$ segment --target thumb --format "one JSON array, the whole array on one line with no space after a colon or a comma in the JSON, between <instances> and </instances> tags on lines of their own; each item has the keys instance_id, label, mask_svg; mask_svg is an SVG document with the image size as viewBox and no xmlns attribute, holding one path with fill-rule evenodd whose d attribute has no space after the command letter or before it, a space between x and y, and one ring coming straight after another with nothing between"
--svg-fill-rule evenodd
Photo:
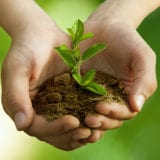
<instances>
[{"instance_id":1,"label":"thumb","mask_svg":"<svg viewBox=\"0 0 160 160\"><path fill-rule=\"evenodd\" d=\"M131 89L129 93L129 102L131 107L133 111L139 112L142 108L144 103L145 103L145 100L151 96L154 92L157 86L156 73L155 74L156 69L155 68L156 65L155 60L156 62L155 57L153 53L151 58L150 56L150 58L145 55L145 57L139 57L136 63L135 68L133 68L134 73L135 75L135 79L132 85Z\"/></svg>"},{"instance_id":2,"label":"thumb","mask_svg":"<svg viewBox=\"0 0 160 160\"><path fill-rule=\"evenodd\" d=\"M29 79L27 76L26 68L25 67L23 63L23 65L19 65L19 63L18 63L15 65L13 61L6 60L7 63L5 63L4 64L2 70L2 101L4 108L4 109L7 113L14 121L17 129L20 130L24 130L30 126L33 118L33 110L31 101L29 95ZM7 62L12 62L10 63Z\"/></svg>"}]
</instances>

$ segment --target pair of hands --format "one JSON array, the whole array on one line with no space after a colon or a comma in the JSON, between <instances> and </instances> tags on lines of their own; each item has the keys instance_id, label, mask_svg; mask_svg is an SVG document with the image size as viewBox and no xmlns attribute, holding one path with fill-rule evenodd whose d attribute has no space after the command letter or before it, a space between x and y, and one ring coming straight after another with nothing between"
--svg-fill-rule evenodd
<instances>
[{"instance_id":1,"label":"pair of hands","mask_svg":"<svg viewBox=\"0 0 160 160\"><path fill-rule=\"evenodd\" d=\"M125 89L128 94L128 98L129 106L113 103L111 104L101 103L96 106L97 115L88 115L85 120L86 125L90 128L79 128L79 121L75 117L68 115L56 120L52 122L48 122L42 117L36 114L32 107L31 100L35 95L39 87L44 81L53 76L64 72L68 69L55 52L54 48L62 44L70 45L70 40L67 34L66 34L53 22L43 19L43 26L41 26L35 22L27 27L20 30L12 36L13 42L3 64L2 73L2 100L5 111L14 121L18 130L23 130L28 134L57 147L64 150L72 150L88 143L92 143L100 139L103 134L106 130L112 129L122 126L123 121L134 117L141 109L145 101L154 91L156 87L155 64L155 55L151 49L139 35L133 26L120 20L116 21L110 21L102 19L97 19L98 9L85 23L85 30L95 34L94 38L86 41L87 42L81 44L81 50L83 50L92 44L98 42L105 42L108 46L104 53L100 54L93 58L82 67L85 69L93 68L111 74L121 79L125 85Z\"/></svg>"}]
</instances>

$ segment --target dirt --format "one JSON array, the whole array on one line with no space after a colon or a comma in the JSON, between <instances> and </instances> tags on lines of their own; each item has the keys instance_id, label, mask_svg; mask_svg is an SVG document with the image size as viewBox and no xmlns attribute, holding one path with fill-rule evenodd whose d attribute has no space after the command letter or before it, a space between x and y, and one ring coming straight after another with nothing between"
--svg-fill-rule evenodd
<instances>
[{"instance_id":1,"label":"dirt","mask_svg":"<svg viewBox=\"0 0 160 160\"><path fill-rule=\"evenodd\" d=\"M85 125L84 122L85 117L90 113L96 113L95 108L96 105L101 101L112 102L123 103L127 103L127 95L124 90L124 86L123 83L114 77L103 73L102 72L98 72L96 73L95 82L104 85L107 91L107 95L103 96L92 93L79 87L79 86L72 77L69 73L64 73L64 74L53 77L45 82L40 88L38 93L32 102L34 108L37 114L44 116L47 120L53 120L61 117L65 115L72 115L76 117L80 120L82 126Z\"/></svg>"}]
</instances>

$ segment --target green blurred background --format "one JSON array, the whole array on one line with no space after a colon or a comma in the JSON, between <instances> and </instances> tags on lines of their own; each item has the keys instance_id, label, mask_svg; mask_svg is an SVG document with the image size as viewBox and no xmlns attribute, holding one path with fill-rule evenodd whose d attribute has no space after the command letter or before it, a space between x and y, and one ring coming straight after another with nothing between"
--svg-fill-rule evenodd
<instances>
[{"instance_id":1,"label":"green blurred background","mask_svg":"<svg viewBox=\"0 0 160 160\"><path fill-rule=\"evenodd\" d=\"M101 140L94 144L90 144L77 150L71 152L67 152L61 151L45 143L39 141L22 133L17 132L14 127L10 127L14 134L11 131L10 134L0 134L0 148L4 146L3 139L5 143L10 136L11 141L5 144L7 145L4 152L0 154L0 160L4 157L7 160L75 160L107 160L105 159L114 160L156 160L160 159L160 151L159 153L160 145L160 109L158 104L159 102L159 94L160 88L158 88L156 92L146 103L141 113L139 113L137 117L129 121L126 121L124 125L119 129L112 131L108 131L105 135ZM96 8L104 0L37 0L37 2L57 23L63 30L68 27L78 18L84 21ZM160 13L160 9L158 9L148 17L144 21L141 25L138 30L142 36L157 54L157 71L158 83L160 80ZM0 28L0 64L1 64L10 46L11 40L7 34ZM10 149L8 149L12 146L8 144L12 142L13 151L19 149L17 153L11 155ZM7 125L5 125L0 132L5 133L7 129ZM14 126L12 122L6 117L7 124ZM4 116L4 112L0 110L0 115L3 114ZM14 135L20 135L19 136L14 137Z\"/></svg>"}]
</instances>

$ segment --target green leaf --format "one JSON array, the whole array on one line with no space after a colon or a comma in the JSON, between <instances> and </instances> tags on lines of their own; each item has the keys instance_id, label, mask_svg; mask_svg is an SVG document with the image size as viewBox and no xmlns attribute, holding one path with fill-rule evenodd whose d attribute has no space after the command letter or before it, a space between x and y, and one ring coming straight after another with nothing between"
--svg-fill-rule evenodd
<instances>
[{"instance_id":1,"label":"green leaf","mask_svg":"<svg viewBox=\"0 0 160 160\"><path fill-rule=\"evenodd\" d=\"M69 34L72 39L73 41L74 39L74 34L72 28L67 28L67 30Z\"/></svg>"},{"instance_id":2,"label":"green leaf","mask_svg":"<svg viewBox=\"0 0 160 160\"><path fill-rule=\"evenodd\" d=\"M82 21L78 19L78 20L75 21L72 27L72 31L74 35L74 36L73 40L76 41L77 41L83 36L84 30L84 26Z\"/></svg>"},{"instance_id":3,"label":"green leaf","mask_svg":"<svg viewBox=\"0 0 160 160\"><path fill-rule=\"evenodd\" d=\"M60 46L61 49L68 50L72 51L72 50L68 48L65 44L64 44Z\"/></svg>"},{"instance_id":4,"label":"green leaf","mask_svg":"<svg viewBox=\"0 0 160 160\"><path fill-rule=\"evenodd\" d=\"M86 89L94 93L101 95L106 95L107 93L104 87L102 85L92 82L94 83L89 83L86 87L85 85L85 89Z\"/></svg>"},{"instance_id":5,"label":"green leaf","mask_svg":"<svg viewBox=\"0 0 160 160\"><path fill-rule=\"evenodd\" d=\"M77 83L81 86L82 79L80 75L77 73L72 73L73 78L75 79Z\"/></svg>"},{"instance_id":6,"label":"green leaf","mask_svg":"<svg viewBox=\"0 0 160 160\"><path fill-rule=\"evenodd\" d=\"M57 47L55 49L60 56L66 64L66 65L72 69L73 69L76 64L76 62L73 56L73 51L68 49L67 48L65 45L61 45L63 46Z\"/></svg>"},{"instance_id":7,"label":"green leaf","mask_svg":"<svg viewBox=\"0 0 160 160\"><path fill-rule=\"evenodd\" d=\"M81 41L91 38L95 35L94 34L90 32L87 33L82 35L83 36L79 39L78 43Z\"/></svg>"},{"instance_id":8,"label":"green leaf","mask_svg":"<svg viewBox=\"0 0 160 160\"><path fill-rule=\"evenodd\" d=\"M80 49L78 48L74 50L74 56L77 62L78 61L80 60L80 55L81 57L80 53Z\"/></svg>"},{"instance_id":9,"label":"green leaf","mask_svg":"<svg viewBox=\"0 0 160 160\"><path fill-rule=\"evenodd\" d=\"M104 44L95 44L93 45L87 49L84 53L82 57L82 61L88 60L89 59L97 54L105 49L106 49L107 46Z\"/></svg>"},{"instance_id":10,"label":"green leaf","mask_svg":"<svg viewBox=\"0 0 160 160\"><path fill-rule=\"evenodd\" d=\"M95 76L95 72L96 73L94 69L91 70L86 73L82 79L82 86L85 86L92 82Z\"/></svg>"}]
</instances>

